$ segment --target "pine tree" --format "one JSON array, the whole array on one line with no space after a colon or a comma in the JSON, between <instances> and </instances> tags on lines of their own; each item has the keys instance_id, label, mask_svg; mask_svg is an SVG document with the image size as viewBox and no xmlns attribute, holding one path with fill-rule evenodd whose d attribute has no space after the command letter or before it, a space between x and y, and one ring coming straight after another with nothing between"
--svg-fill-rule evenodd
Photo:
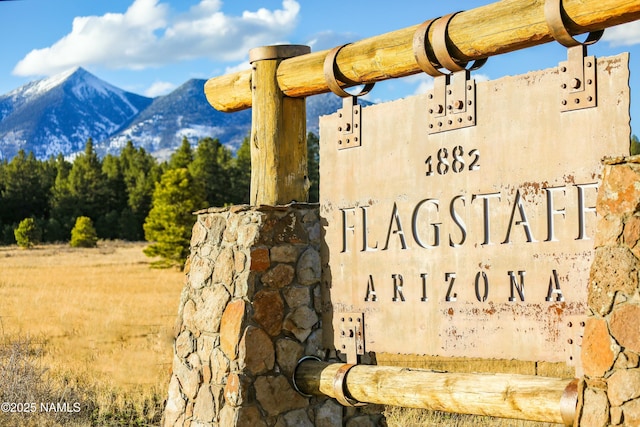
<instances>
[{"instance_id":1,"label":"pine tree","mask_svg":"<svg viewBox=\"0 0 640 427\"><path fill-rule=\"evenodd\" d=\"M194 158L193 151L189 141L186 137L184 137L180 146L171 156L168 165L170 169L188 168Z\"/></svg>"},{"instance_id":2,"label":"pine tree","mask_svg":"<svg viewBox=\"0 0 640 427\"><path fill-rule=\"evenodd\" d=\"M96 219L96 230L101 238L112 239L122 238L119 226L121 212L127 205L127 198L125 184L120 161L118 157L109 154L105 156L102 162L102 172L105 178L105 184L104 193L105 197L101 215Z\"/></svg>"},{"instance_id":3,"label":"pine tree","mask_svg":"<svg viewBox=\"0 0 640 427\"><path fill-rule=\"evenodd\" d=\"M233 159L231 171L232 179L232 185L231 198L227 201L233 204L246 204L250 203L251 164L251 154L250 150L249 137L246 137L238 150L234 159Z\"/></svg>"},{"instance_id":4,"label":"pine tree","mask_svg":"<svg viewBox=\"0 0 640 427\"><path fill-rule=\"evenodd\" d=\"M123 238L130 240L142 240L144 236L143 224L150 211L152 202L152 196L155 184L159 181L162 171L154 158L141 147L137 150L129 140L120 154L120 166L124 180L127 202L127 208L123 209L120 215L120 228Z\"/></svg>"},{"instance_id":5,"label":"pine tree","mask_svg":"<svg viewBox=\"0 0 640 427\"><path fill-rule=\"evenodd\" d=\"M102 171L102 164L95 151L93 146L93 142L90 137L86 143L85 152L77 157L74 161L68 177L68 182L70 194L76 204L77 212L81 215L93 218L99 218L104 212L107 197L107 181L105 176Z\"/></svg>"},{"instance_id":6,"label":"pine tree","mask_svg":"<svg viewBox=\"0 0 640 427\"><path fill-rule=\"evenodd\" d=\"M174 266L183 267L189 252L191 232L195 219L193 212L205 206L203 190L193 178L187 168L169 169L164 173L153 194L153 206L144 224L145 235L146 241L154 242L143 251L149 257L161 257L160 261L153 263L157 267L165 267Z\"/></svg>"},{"instance_id":7,"label":"pine tree","mask_svg":"<svg viewBox=\"0 0 640 427\"><path fill-rule=\"evenodd\" d=\"M43 217L48 211L48 196L51 184L46 178L43 169L42 163L37 160L32 152L28 154L21 150L10 162L3 166L2 181L2 203L0 207L0 219L7 224L16 224L23 219L29 217Z\"/></svg>"},{"instance_id":8,"label":"pine tree","mask_svg":"<svg viewBox=\"0 0 640 427\"><path fill-rule=\"evenodd\" d=\"M319 138L313 133L309 131L307 138L308 180L309 179L311 186L309 190L308 202L317 203L319 200L319 183L320 179L319 162L320 161L319 154Z\"/></svg>"},{"instance_id":9,"label":"pine tree","mask_svg":"<svg viewBox=\"0 0 640 427\"><path fill-rule=\"evenodd\" d=\"M202 184L205 194L205 199L210 206L223 206L231 201L232 196L231 179L230 171L232 155L230 151L220 143L218 139L204 138L199 141L194 158L189 166L189 170L193 177Z\"/></svg>"},{"instance_id":10,"label":"pine tree","mask_svg":"<svg viewBox=\"0 0 640 427\"><path fill-rule=\"evenodd\" d=\"M60 153L55 161L56 174L51 194L50 203L51 219L55 219L49 223L46 232L48 241L67 240L73 226L76 217L80 216L75 200L71 193L69 182L69 176L72 166Z\"/></svg>"},{"instance_id":11,"label":"pine tree","mask_svg":"<svg viewBox=\"0 0 640 427\"><path fill-rule=\"evenodd\" d=\"M75 225L71 232L71 236L70 245L73 247L82 247L87 248L96 247L98 239L96 231L90 218L85 216L81 216L76 219Z\"/></svg>"},{"instance_id":12,"label":"pine tree","mask_svg":"<svg viewBox=\"0 0 640 427\"><path fill-rule=\"evenodd\" d=\"M632 155L636 155L640 154L640 141L636 135L635 134L631 136L630 145L630 154Z\"/></svg>"},{"instance_id":13,"label":"pine tree","mask_svg":"<svg viewBox=\"0 0 640 427\"><path fill-rule=\"evenodd\" d=\"M39 243L40 243L42 236L41 230L39 229L34 218L25 218L20 222L18 226L14 231L15 238L16 242L20 247L25 248L30 248Z\"/></svg>"}]
</instances>

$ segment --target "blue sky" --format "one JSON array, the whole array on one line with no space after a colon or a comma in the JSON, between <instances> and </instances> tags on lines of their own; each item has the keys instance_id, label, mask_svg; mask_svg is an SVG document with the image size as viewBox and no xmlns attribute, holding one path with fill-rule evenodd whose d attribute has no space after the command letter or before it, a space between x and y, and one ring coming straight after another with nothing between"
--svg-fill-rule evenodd
<instances>
[{"instance_id":1,"label":"blue sky","mask_svg":"<svg viewBox=\"0 0 640 427\"><path fill-rule=\"evenodd\" d=\"M210 78L247 67L247 52L252 47L281 43L308 44L315 51L418 24L424 20L460 10L466 10L494 2L490 0L431 1L403 0L390 1L282 0L20 0L0 2L0 38L2 45L0 60L0 94L6 93L30 81L58 73L75 66L81 66L110 83L133 92L150 96L163 95L191 78ZM480 78L491 79L555 66L567 57L565 49L556 42L492 58L475 74ZM635 134L640 122L640 97L635 95L633 84L640 72L640 21L606 30L604 39L589 49L590 55L603 56L631 51L632 113ZM369 96L371 100L381 101L399 98L426 90L431 81L425 74L379 83Z\"/></svg>"}]
</instances>

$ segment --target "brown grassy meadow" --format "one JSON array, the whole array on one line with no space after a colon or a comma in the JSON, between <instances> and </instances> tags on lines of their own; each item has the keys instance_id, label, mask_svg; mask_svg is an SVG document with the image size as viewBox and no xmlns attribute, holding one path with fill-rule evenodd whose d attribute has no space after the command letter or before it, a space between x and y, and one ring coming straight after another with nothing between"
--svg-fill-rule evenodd
<instances>
[{"instance_id":1,"label":"brown grassy meadow","mask_svg":"<svg viewBox=\"0 0 640 427\"><path fill-rule=\"evenodd\" d=\"M152 425L158 421L171 370L173 331L184 275L181 271L150 269L151 260L142 253L143 243L107 242L100 241L97 248L88 249L72 248L66 245L48 245L26 250L15 247L0 247L0 335L5 346L17 341L27 341L33 352L38 352L37 363L41 363L48 379L54 382L56 387L84 394L92 413L87 422L93 425Z\"/></svg>"},{"instance_id":2,"label":"brown grassy meadow","mask_svg":"<svg viewBox=\"0 0 640 427\"><path fill-rule=\"evenodd\" d=\"M0 414L0 426L154 426L159 424L171 369L173 330L185 274L176 270L150 269L151 260L142 253L144 243L107 242L100 241L97 248L89 249L71 248L67 245L45 245L26 250L15 247L0 247L0 371L4 368L11 372L0 372L0 394L5 389L3 400L12 399L6 390L13 391L16 398L39 403L54 400L82 403L82 413L52 414ZM387 407L384 412L388 427L426 426L490 426L513 427L552 426L548 424L439 413L422 410Z\"/></svg>"}]
</instances>

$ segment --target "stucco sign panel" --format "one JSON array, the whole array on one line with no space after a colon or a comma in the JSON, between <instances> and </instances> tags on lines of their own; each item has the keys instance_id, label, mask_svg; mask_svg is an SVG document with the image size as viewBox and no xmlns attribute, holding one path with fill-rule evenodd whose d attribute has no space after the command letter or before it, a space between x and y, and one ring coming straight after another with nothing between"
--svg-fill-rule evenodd
<instances>
[{"instance_id":1,"label":"stucco sign panel","mask_svg":"<svg viewBox=\"0 0 640 427\"><path fill-rule=\"evenodd\" d=\"M557 68L475 84L475 126L430 134L428 112L433 93L362 108L359 146L341 150L338 113L321 118L321 209L326 245L323 252L323 280L327 293L325 321L334 326L329 342L340 349L345 314L362 315L364 350L394 353L563 361L573 356L566 325L584 315L596 220L595 205L603 156L628 154L630 132L628 55L597 59L597 107L561 113L560 81Z\"/></svg>"}]
</instances>

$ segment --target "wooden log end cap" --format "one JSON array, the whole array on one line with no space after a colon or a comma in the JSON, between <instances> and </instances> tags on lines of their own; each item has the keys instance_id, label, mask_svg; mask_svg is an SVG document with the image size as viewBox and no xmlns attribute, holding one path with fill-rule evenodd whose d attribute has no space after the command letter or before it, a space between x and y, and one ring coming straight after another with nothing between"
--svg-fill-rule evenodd
<instances>
[{"instance_id":1,"label":"wooden log end cap","mask_svg":"<svg viewBox=\"0 0 640 427\"><path fill-rule=\"evenodd\" d=\"M249 62L252 63L256 61L280 59L284 59L311 53L311 47L304 45L272 45L270 46L265 46L254 48L249 51Z\"/></svg>"}]
</instances>

